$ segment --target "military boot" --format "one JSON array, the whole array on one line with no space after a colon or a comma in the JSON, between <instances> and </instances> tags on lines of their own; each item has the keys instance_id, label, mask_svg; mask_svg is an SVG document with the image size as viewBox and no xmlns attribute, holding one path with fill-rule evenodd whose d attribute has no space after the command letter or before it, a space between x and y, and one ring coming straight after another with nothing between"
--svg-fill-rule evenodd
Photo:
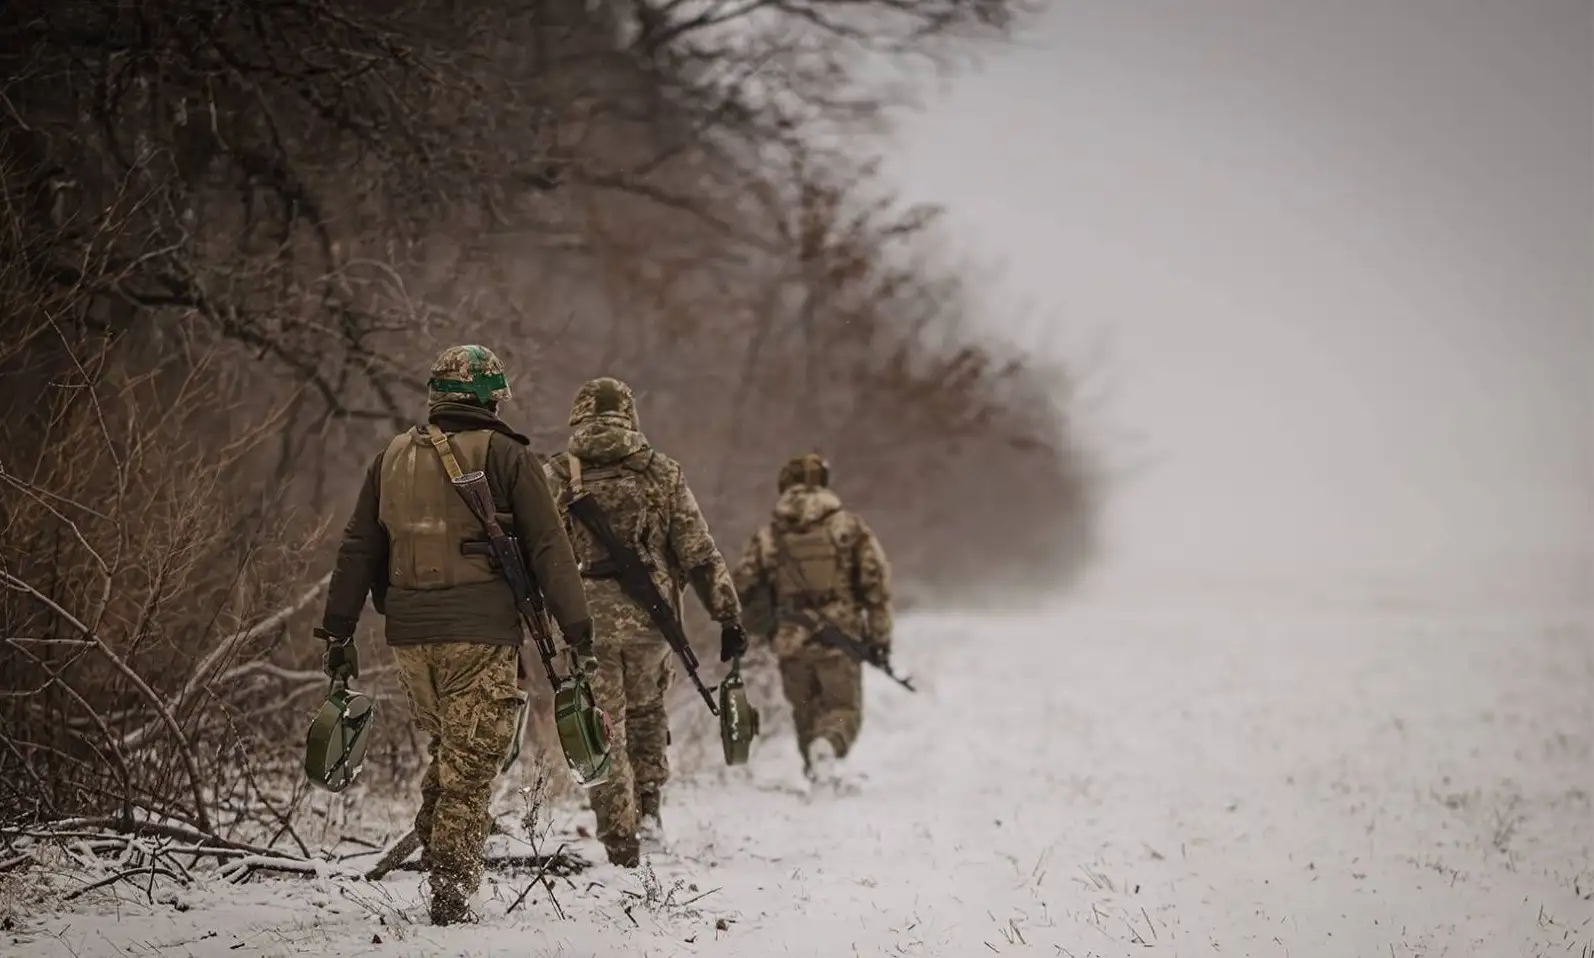
<instances>
[{"instance_id":1,"label":"military boot","mask_svg":"<svg viewBox=\"0 0 1594 958\"><path fill-rule=\"evenodd\" d=\"M640 863L640 849L637 837L609 839L605 840L604 845L610 863L623 868L637 868Z\"/></svg>"},{"instance_id":2,"label":"military boot","mask_svg":"<svg viewBox=\"0 0 1594 958\"><path fill-rule=\"evenodd\" d=\"M665 850L665 841L660 814L661 798L661 789L656 785L642 787L638 793L638 806L639 822L638 839L641 850L651 854L659 854Z\"/></svg>"},{"instance_id":3,"label":"military boot","mask_svg":"<svg viewBox=\"0 0 1594 958\"><path fill-rule=\"evenodd\" d=\"M805 771L811 783L817 787L834 787L839 781L839 763L837 748L828 736L820 736L810 744L807 757L807 765Z\"/></svg>"},{"instance_id":4,"label":"military boot","mask_svg":"<svg viewBox=\"0 0 1594 958\"><path fill-rule=\"evenodd\" d=\"M432 884L432 898L430 906L430 917L435 926L444 926L475 922L476 918L469 906L469 897L458 884L434 877Z\"/></svg>"}]
</instances>

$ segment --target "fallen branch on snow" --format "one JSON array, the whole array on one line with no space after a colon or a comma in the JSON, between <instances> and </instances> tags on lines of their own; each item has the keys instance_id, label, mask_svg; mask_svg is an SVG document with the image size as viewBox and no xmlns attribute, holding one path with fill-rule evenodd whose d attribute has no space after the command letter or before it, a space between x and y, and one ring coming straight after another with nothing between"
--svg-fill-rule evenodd
<instances>
[{"instance_id":1,"label":"fallen branch on snow","mask_svg":"<svg viewBox=\"0 0 1594 958\"><path fill-rule=\"evenodd\" d=\"M220 837L212 833L190 828L159 823L131 821L107 817L68 819L32 829L22 830L0 828L0 835L29 835L35 838L52 838L68 833L96 830L115 834L142 837L162 837L190 843L196 847L190 850L208 855L218 851L242 852L269 857L279 855L276 851Z\"/></svg>"},{"instance_id":2,"label":"fallen branch on snow","mask_svg":"<svg viewBox=\"0 0 1594 958\"><path fill-rule=\"evenodd\" d=\"M323 859L304 859L275 855L271 856L249 856L228 862L217 871L220 878L233 883L241 883L257 872L272 872L307 875L319 878L361 879L365 877L359 872Z\"/></svg>"},{"instance_id":3,"label":"fallen branch on snow","mask_svg":"<svg viewBox=\"0 0 1594 958\"><path fill-rule=\"evenodd\" d=\"M412 829L393 846L365 875L366 880L378 881L403 863L420 848L421 843L416 832Z\"/></svg>"},{"instance_id":4,"label":"fallen branch on snow","mask_svg":"<svg viewBox=\"0 0 1594 958\"><path fill-rule=\"evenodd\" d=\"M165 877L184 885L188 884L184 877L168 869L158 866L146 866L128 869L72 891L62 897L62 901L71 901L91 891L128 879L147 875Z\"/></svg>"},{"instance_id":5,"label":"fallen branch on snow","mask_svg":"<svg viewBox=\"0 0 1594 958\"><path fill-rule=\"evenodd\" d=\"M592 866L589 861L562 845L551 855L528 854L514 855L488 855L483 860L485 869L496 871L510 871L522 868L536 868L546 875L565 878L577 874ZM363 875L368 881L377 881L394 871L423 871L419 861L408 861L420 848L420 840L412 829L389 849L377 863Z\"/></svg>"},{"instance_id":6,"label":"fallen branch on snow","mask_svg":"<svg viewBox=\"0 0 1594 958\"><path fill-rule=\"evenodd\" d=\"M186 826L108 818L71 818L27 827L0 827L0 836L13 842L12 856L0 861L0 873L20 868L38 860L29 843L59 844L90 876L102 876L63 897L71 901L95 890L146 875L152 884L144 891L154 900L153 881L160 877L186 887L196 881L197 863L204 858L217 859L213 876L237 885L262 872L338 880L376 881L395 870L421 871L420 863L407 861L421 846L413 830L404 835L367 873L329 857L293 854L233 840ZM551 876L566 878L587 869L591 863L562 846L552 855L523 854L487 856L483 863L487 869L500 872L535 869L533 887ZM182 857L195 859L185 867Z\"/></svg>"}]
</instances>

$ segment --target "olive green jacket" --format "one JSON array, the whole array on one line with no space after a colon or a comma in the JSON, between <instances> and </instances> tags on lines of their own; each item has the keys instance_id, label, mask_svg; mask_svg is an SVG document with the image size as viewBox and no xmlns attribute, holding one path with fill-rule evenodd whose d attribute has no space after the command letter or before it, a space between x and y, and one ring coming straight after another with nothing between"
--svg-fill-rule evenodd
<instances>
[{"instance_id":1,"label":"olive green jacket","mask_svg":"<svg viewBox=\"0 0 1594 958\"><path fill-rule=\"evenodd\" d=\"M449 640L518 645L522 640L522 628L512 592L503 580L427 590L390 588L388 580L389 537L379 517L382 457L380 453L371 463L343 535L329 589L322 627L334 635L352 635L369 594L376 611L386 617L386 639L392 646ZM541 586L551 616L572 645L583 645L591 636L591 619L571 548L548 488L541 459L529 448L529 442L486 409L459 403L440 403L431 407L429 421L447 433L491 429L485 470L498 512L511 514L528 568Z\"/></svg>"}]
</instances>

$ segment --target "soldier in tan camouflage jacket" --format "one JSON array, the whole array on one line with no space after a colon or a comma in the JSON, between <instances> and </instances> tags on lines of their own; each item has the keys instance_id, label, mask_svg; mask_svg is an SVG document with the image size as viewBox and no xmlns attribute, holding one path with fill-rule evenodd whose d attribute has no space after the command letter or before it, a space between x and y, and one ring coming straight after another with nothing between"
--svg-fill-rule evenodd
<instances>
[{"instance_id":1,"label":"soldier in tan camouflage jacket","mask_svg":"<svg viewBox=\"0 0 1594 958\"><path fill-rule=\"evenodd\" d=\"M888 661L892 640L890 565L879 542L862 518L843 508L840 498L829 487L829 468L822 458L811 454L795 458L782 469L773 519L753 535L733 576L745 608L773 611L767 635L779 660L784 693L792 707L805 772L816 782L834 779L836 763L852 749L862 725L862 664L843 651L811 642L814 621L825 620L867 644Z\"/></svg>"},{"instance_id":2,"label":"soldier in tan camouflage jacket","mask_svg":"<svg viewBox=\"0 0 1594 958\"><path fill-rule=\"evenodd\" d=\"M430 762L421 785L422 801L414 825L430 875L433 923L448 924L469 919L468 901L481 882L481 850L490 828L489 805L493 783L513 742L517 713L525 697L516 678L522 627L512 590L483 554L463 554L464 543L485 540L485 532L453 487L433 438L439 430L465 472L485 471L501 523L516 535L560 630L577 654L591 646L591 622L571 549L547 487L541 463L524 438L496 416L498 403L511 398L502 363L490 350L468 344L443 350L430 372L428 425L400 432L372 462L344 533L328 592L322 628L330 640L324 661L329 674L358 675L352 639L368 594L385 620L385 638L395 654L416 726L428 737Z\"/></svg>"},{"instance_id":3,"label":"soldier in tan camouflage jacket","mask_svg":"<svg viewBox=\"0 0 1594 958\"><path fill-rule=\"evenodd\" d=\"M595 626L595 672L591 674L594 697L611 719L611 772L607 782L589 791L598 831L612 862L629 868L638 864L641 845L659 841L662 789L669 775L665 697L672 680L672 651L644 609L621 590L605 547L567 511L573 494L592 494L615 530L651 567L655 584L680 618L682 594L688 583L721 629L721 659L725 662L746 650L740 607L727 567L678 463L651 447L641 430L632 390L618 379L599 378L585 384L575 396L569 421L573 429L566 452L550 458L546 471L577 558ZM573 479L571 459L579 466Z\"/></svg>"}]
</instances>

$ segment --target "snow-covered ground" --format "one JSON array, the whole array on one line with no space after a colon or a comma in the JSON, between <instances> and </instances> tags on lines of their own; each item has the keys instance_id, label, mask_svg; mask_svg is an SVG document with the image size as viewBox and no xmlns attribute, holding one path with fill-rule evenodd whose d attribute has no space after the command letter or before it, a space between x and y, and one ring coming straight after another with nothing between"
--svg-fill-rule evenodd
<instances>
[{"instance_id":1,"label":"snow-covered ground","mask_svg":"<svg viewBox=\"0 0 1594 958\"><path fill-rule=\"evenodd\" d=\"M512 915L505 908L527 879L505 877L489 887L481 926L429 928L413 874L378 883L288 878L182 892L178 905L152 905L127 885L19 917L0 950L13 956L253 956L297 954L458 956L721 955L1045 955L1512 956L1594 956L1594 639L1586 617L1546 608L1498 615L1427 610L1392 601L1245 604L1082 602L1049 613L909 616L900 625L899 656L922 690L915 696L871 675L864 735L851 764L865 777L850 794L806 797L789 737L766 739L748 769L703 771L675 783L666 805L673 850L651 862L657 882L603 865L556 887L559 912L540 891ZM601 857L593 841L571 837L588 856Z\"/></svg>"}]
</instances>

